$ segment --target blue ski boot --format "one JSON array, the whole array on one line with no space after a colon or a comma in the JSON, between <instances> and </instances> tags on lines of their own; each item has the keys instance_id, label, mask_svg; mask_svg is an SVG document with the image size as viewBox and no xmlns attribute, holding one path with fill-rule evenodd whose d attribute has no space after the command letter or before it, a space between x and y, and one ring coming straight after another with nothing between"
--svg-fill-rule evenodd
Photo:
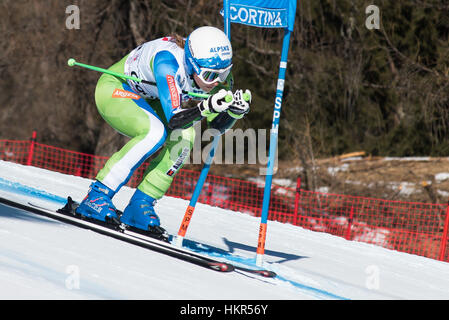
<instances>
[{"instance_id":1,"label":"blue ski boot","mask_svg":"<svg viewBox=\"0 0 449 320\"><path fill-rule=\"evenodd\" d=\"M126 228L149 236L161 240L168 241L168 235L164 228L160 227L160 220L155 212L154 207L156 200L148 195L137 189L131 199L120 218L121 222L126 225Z\"/></svg>"},{"instance_id":2,"label":"blue ski boot","mask_svg":"<svg viewBox=\"0 0 449 320\"><path fill-rule=\"evenodd\" d=\"M118 219L117 211L111 200L115 193L114 191L98 181L96 181L90 185L90 189L87 195L76 209L75 212L85 217L94 219L109 223L119 224L120 223Z\"/></svg>"}]
</instances>

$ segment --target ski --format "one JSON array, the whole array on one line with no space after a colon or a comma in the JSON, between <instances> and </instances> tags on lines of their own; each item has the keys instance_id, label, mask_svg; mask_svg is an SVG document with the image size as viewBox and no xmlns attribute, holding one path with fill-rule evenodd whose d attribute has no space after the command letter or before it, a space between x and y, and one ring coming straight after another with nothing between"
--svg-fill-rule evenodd
<instances>
[{"instance_id":1,"label":"ski","mask_svg":"<svg viewBox=\"0 0 449 320\"><path fill-rule=\"evenodd\" d=\"M269 270L263 269L255 269L244 267L243 266L226 262L227 263L232 265L235 270L237 270L248 273L256 274L265 277L270 278L274 278L277 274L274 272ZM153 241L153 239L140 233L136 233L130 230L125 230L124 232L129 235L135 237L145 240ZM192 254L198 255L201 257L205 257L205 256L199 253L197 253L188 249L184 249L182 250L186 250ZM172 247L174 247L173 244L168 244ZM179 247L175 247L176 248L181 248Z\"/></svg>"},{"instance_id":2,"label":"ski","mask_svg":"<svg viewBox=\"0 0 449 320\"><path fill-rule=\"evenodd\" d=\"M69 197L63 209L53 210L29 201L26 205L0 197L0 202L10 206L18 208L55 219L59 221L80 227L136 245L155 251L214 270L222 272L231 272L236 270L269 278L276 278L276 273L270 270L249 268L210 257L181 247L175 246L168 242L168 235L164 229L165 234L161 235L156 235L156 238L146 235L139 231L129 228L122 228L120 225L102 222L95 220L82 218L73 212L78 204Z\"/></svg>"},{"instance_id":3,"label":"ski","mask_svg":"<svg viewBox=\"0 0 449 320\"><path fill-rule=\"evenodd\" d=\"M190 254L195 255L201 258L205 257L209 259L209 257L196 252L178 247L173 246L169 241L169 234L163 228L159 227L154 228L150 231L144 231L139 229L126 226L120 225L120 223L116 223L116 226L111 226L118 229L128 235L138 238L142 240L153 242L156 240L159 244L164 245L170 244L168 245L172 248L174 248L188 251ZM58 213L62 213L71 216L75 216L79 218L85 219L85 218L74 212L79 205L79 203L75 201L69 196L67 198L67 202L63 208L57 210ZM232 264L234 269L244 272L249 273L260 275L260 276L272 278L276 276L275 272L263 269L256 269L244 267L236 264ZM123 213L119 210L116 210L119 216ZM94 223L99 223L98 220L89 220ZM107 227L111 227L110 223ZM159 242L163 241L164 243Z\"/></svg>"},{"instance_id":4,"label":"ski","mask_svg":"<svg viewBox=\"0 0 449 320\"><path fill-rule=\"evenodd\" d=\"M24 204L6 199L0 197L0 203L16 208L47 217L66 223L102 234L120 240L157 252L174 257L187 262L213 270L223 272L231 272L235 270L233 265L228 263L216 260L209 257L200 255L187 250L175 247L163 241L155 239L149 238L145 240L130 235L107 226L84 220L54 211L32 203Z\"/></svg>"}]
</instances>

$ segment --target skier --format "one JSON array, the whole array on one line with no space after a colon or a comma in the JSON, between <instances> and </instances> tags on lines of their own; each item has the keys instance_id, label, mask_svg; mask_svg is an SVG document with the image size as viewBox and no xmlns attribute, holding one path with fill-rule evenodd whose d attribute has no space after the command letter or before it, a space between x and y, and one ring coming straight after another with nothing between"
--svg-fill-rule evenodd
<instances>
[{"instance_id":1,"label":"skier","mask_svg":"<svg viewBox=\"0 0 449 320\"><path fill-rule=\"evenodd\" d=\"M107 123L120 133L131 138L123 147L110 158L96 176L96 181L91 184L87 195L76 210L79 215L109 223L121 223L156 236L166 233L160 225L160 220L154 209L155 201L163 197L170 186L176 173L193 148L194 136L193 124L206 118L208 125L222 133L248 112L251 101L251 91L238 90L232 93L233 78L231 73L232 63L232 48L229 39L221 30L214 27L206 26L194 30L185 40L179 36L169 36L144 43L136 48L117 63L111 66L110 70L149 81L152 85L131 80L126 80L107 74L101 76L96 86L95 99L98 111ZM150 164L129 203L120 218L112 201L113 197L122 186L126 184L136 169L163 146L162 150ZM185 102L193 98L186 92L211 93L209 97L189 108L185 107Z\"/></svg>"}]
</instances>

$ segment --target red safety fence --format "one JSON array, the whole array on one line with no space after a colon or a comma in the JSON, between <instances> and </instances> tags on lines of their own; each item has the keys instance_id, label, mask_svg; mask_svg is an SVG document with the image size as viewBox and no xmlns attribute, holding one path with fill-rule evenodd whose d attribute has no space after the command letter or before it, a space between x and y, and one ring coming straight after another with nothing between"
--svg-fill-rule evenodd
<instances>
[{"instance_id":1,"label":"red safety fence","mask_svg":"<svg viewBox=\"0 0 449 320\"><path fill-rule=\"evenodd\" d=\"M270 200L269 220L293 224L310 230L329 233L350 240L368 243L398 251L410 253L449 262L448 242L449 204L414 203L308 191L300 188L300 178L296 189L273 186ZM0 140L0 159L92 179L104 165L108 158L76 152L42 144L36 142L36 136L33 132L33 137L28 141ZM209 175L204 185L199 202L260 217L263 197L263 185L253 182L219 176ZM185 169L180 169L166 195L189 200L192 194L200 173ZM148 164L144 163L137 171L127 185L136 188Z\"/></svg>"}]
</instances>

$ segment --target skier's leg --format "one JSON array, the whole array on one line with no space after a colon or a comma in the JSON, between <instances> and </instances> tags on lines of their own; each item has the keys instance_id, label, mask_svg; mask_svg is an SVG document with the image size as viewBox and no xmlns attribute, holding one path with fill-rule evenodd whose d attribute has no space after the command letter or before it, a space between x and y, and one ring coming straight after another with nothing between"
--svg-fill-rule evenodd
<instances>
[{"instance_id":1,"label":"skier's leg","mask_svg":"<svg viewBox=\"0 0 449 320\"><path fill-rule=\"evenodd\" d=\"M145 100L132 93L127 84L112 76L104 74L98 82L95 95L98 111L108 124L121 133L131 138L129 142L111 157L97 175L96 182L92 184L89 193L77 209L77 212L85 216L105 221L106 217L116 218L115 209L111 199L118 190L129 180L135 169L139 167L141 163L159 149L165 141L166 135L165 127L156 114Z\"/></svg>"},{"instance_id":2,"label":"skier's leg","mask_svg":"<svg viewBox=\"0 0 449 320\"><path fill-rule=\"evenodd\" d=\"M195 132L193 127L187 129L172 131L164 147L155 159L152 160L149 166L146 170L142 181L139 185L129 204L125 209L120 221L126 224L140 229L147 230L152 227L160 225L160 220L154 210L155 200L160 199L166 192L169 188L175 175L179 170L190 155L190 151L193 147Z\"/></svg>"},{"instance_id":3,"label":"skier's leg","mask_svg":"<svg viewBox=\"0 0 449 320\"><path fill-rule=\"evenodd\" d=\"M125 145L108 160L103 168L99 172L96 178L116 192L120 189L120 187L127 183L135 169L137 169L144 161L161 147L166 138L166 130L162 122L144 99L134 100L127 98L120 98L114 103L105 104L97 101L98 109L103 118L115 129L119 132L131 138ZM124 89L130 89L125 84Z\"/></svg>"},{"instance_id":4,"label":"skier's leg","mask_svg":"<svg viewBox=\"0 0 449 320\"><path fill-rule=\"evenodd\" d=\"M144 174L143 180L138 187L141 191L159 200L166 193L170 186L175 175L189 158L195 139L195 131L193 127L182 130L176 130L171 132L166 142L166 145L155 160L150 163Z\"/></svg>"}]
</instances>

